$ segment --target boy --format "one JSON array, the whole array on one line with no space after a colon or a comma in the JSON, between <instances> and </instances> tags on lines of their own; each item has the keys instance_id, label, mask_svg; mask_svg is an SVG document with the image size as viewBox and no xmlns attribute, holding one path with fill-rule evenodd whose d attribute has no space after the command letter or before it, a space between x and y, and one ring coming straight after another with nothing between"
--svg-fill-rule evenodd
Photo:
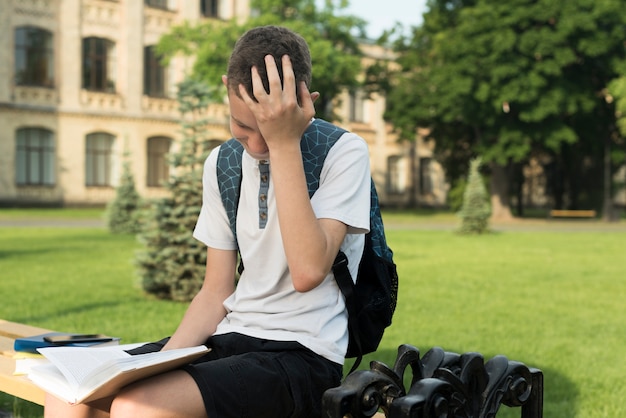
<instances>
[{"instance_id":1,"label":"boy","mask_svg":"<svg viewBox=\"0 0 626 418\"><path fill-rule=\"evenodd\" d=\"M178 328L162 349L206 344L213 350L199 362L128 386L115 397L87 405L69 407L50 397L46 401L45 417L111 416L116 417L320 417L323 391L339 384L348 340L346 304L330 270L340 248L349 259L352 276L356 275L369 223L370 185L369 158L366 143L355 134L345 133L329 151L320 176L320 185L313 197L309 198L300 147L301 137L313 120L316 92L310 93L311 61L307 44L299 35L282 27L266 26L250 30L235 44L223 82L228 90L231 133L243 146L241 191L237 215L237 237L233 235L220 195L216 172L217 149L206 160L203 178L203 206L193 236L207 245L207 266L203 286L191 303ZM240 252L245 268L235 288L237 248Z\"/></svg>"}]
</instances>

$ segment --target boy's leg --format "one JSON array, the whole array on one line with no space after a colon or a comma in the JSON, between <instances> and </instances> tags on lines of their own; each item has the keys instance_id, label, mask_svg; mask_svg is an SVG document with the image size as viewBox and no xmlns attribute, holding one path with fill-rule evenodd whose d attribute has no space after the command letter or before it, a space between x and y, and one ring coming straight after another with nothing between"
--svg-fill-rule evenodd
<instances>
[{"instance_id":1,"label":"boy's leg","mask_svg":"<svg viewBox=\"0 0 626 418\"><path fill-rule=\"evenodd\" d=\"M108 409L110 409L112 398L105 398L89 404L71 405L51 395L47 394L45 399L44 418L105 418L109 417Z\"/></svg>"},{"instance_id":2,"label":"boy's leg","mask_svg":"<svg viewBox=\"0 0 626 418\"><path fill-rule=\"evenodd\" d=\"M130 385L125 388L114 399L108 398L95 401L88 404L70 405L50 395L46 395L44 418L123 418L127 417L158 418L174 417L179 418L207 418L202 397L196 384L189 374L181 370L177 370L159 375Z\"/></svg>"},{"instance_id":3,"label":"boy's leg","mask_svg":"<svg viewBox=\"0 0 626 418\"><path fill-rule=\"evenodd\" d=\"M136 417L155 418L206 418L205 408L201 394L193 378L186 371L176 370L168 373L161 374L128 386L121 391L115 398L111 406L111 418L117 418Z\"/></svg>"}]
</instances>

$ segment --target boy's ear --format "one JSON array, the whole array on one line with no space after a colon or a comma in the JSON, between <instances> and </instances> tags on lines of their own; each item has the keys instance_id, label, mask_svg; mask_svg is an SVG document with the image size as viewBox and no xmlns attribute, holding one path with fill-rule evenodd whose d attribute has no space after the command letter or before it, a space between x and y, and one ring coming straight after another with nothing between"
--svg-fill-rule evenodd
<instances>
[{"instance_id":1,"label":"boy's ear","mask_svg":"<svg viewBox=\"0 0 626 418\"><path fill-rule=\"evenodd\" d=\"M226 75L222 75L222 81L225 86L228 87L227 82L227 77Z\"/></svg>"}]
</instances>

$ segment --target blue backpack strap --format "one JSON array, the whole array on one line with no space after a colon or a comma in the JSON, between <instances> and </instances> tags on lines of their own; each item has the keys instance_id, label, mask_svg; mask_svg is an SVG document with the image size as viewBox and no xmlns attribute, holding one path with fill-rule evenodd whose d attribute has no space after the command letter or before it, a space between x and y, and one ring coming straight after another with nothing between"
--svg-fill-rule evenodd
<instances>
[{"instance_id":1,"label":"blue backpack strap","mask_svg":"<svg viewBox=\"0 0 626 418\"><path fill-rule=\"evenodd\" d=\"M325 159L329 151L337 141L346 131L326 121L319 119L315 119L306 130L301 141L301 149L309 194L311 198L318 188L321 172Z\"/></svg>"},{"instance_id":2,"label":"blue backpack strap","mask_svg":"<svg viewBox=\"0 0 626 418\"><path fill-rule=\"evenodd\" d=\"M387 245L382 217L380 210L379 200L373 179L371 182L371 195L370 218L370 233L372 250L377 255L388 261L392 261L393 257L393 252Z\"/></svg>"},{"instance_id":3,"label":"blue backpack strap","mask_svg":"<svg viewBox=\"0 0 626 418\"><path fill-rule=\"evenodd\" d=\"M229 220L230 227L236 240L236 219L241 185L242 161L243 145L233 138L221 145L218 153L217 166L217 179L221 198Z\"/></svg>"},{"instance_id":4,"label":"blue backpack strap","mask_svg":"<svg viewBox=\"0 0 626 418\"><path fill-rule=\"evenodd\" d=\"M325 159L329 151L336 142L346 131L330 123L320 119L315 119L306 130L301 141L301 149L308 189L310 198L319 187L319 179ZM236 219L241 185L242 169L242 160L243 146L236 139L231 139L220 146L217 162L217 178L221 199L227 214L231 229L236 240Z\"/></svg>"}]
</instances>

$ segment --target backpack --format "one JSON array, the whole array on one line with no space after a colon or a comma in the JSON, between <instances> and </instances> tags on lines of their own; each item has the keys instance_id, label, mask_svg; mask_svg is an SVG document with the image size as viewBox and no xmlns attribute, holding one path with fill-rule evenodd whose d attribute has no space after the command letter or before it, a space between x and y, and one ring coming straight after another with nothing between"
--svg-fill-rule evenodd
<instances>
[{"instance_id":1,"label":"backpack","mask_svg":"<svg viewBox=\"0 0 626 418\"><path fill-rule=\"evenodd\" d=\"M355 284L348 269L348 260L344 253L340 251L333 265L332 269L339 288L344 296L348 315L349 342L346 357L356 359L350 372L354 371L360 363L364 354L376 351L385 330L391 323L397 300L398 280L396 265L393 261L393 253L386 241L376 188L372 179L371 187L370 232L365 235L365 245ZM309 194L311 198L319 186L320 175L325 158L331 148L346 131L330 123L320 119L315 119L305 132L301 141L301 149ZM225 208L233 234L236 238L236 219L241 183L241 167L243 147L236 139L231 139L220 146L217 162L217 176L222 202ZM243 264L239 265L239 272L243 272Z\"/></svg>"}]
</instances>

